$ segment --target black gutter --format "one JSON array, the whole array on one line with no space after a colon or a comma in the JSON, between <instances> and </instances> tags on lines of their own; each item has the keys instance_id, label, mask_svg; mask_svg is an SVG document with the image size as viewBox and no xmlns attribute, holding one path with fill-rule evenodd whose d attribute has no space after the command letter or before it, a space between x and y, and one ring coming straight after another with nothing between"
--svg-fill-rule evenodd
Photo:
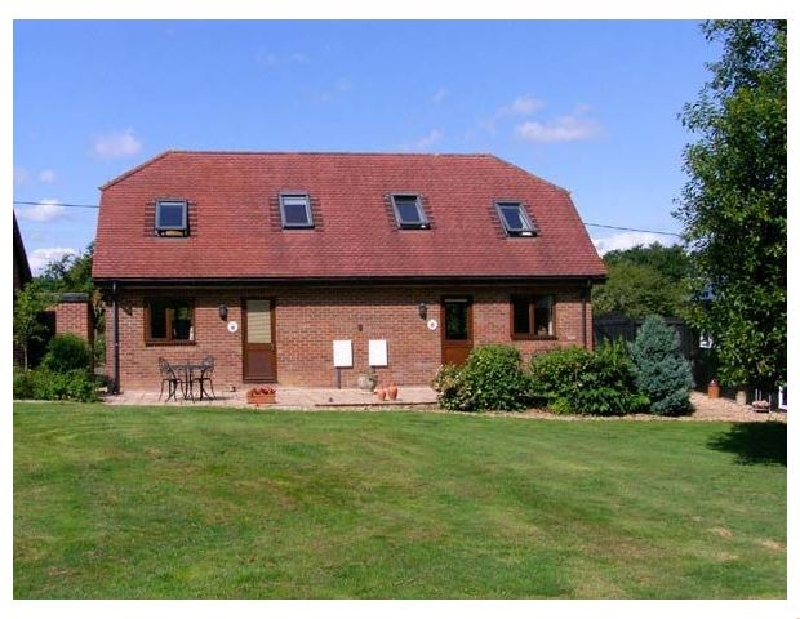
<instances>
[{"instance_id":1,"label":"black gutter","mask_svg":"<svg viewBox=\"0 0 800 619\"><path fill-rule=\"evenodd\" d=\"M587 303L590 298L592 281L587 278L582 296L582 336L584 349L588 349L587 324L586 325L587 318Z\"/></svg>"},{"instance_id":2,"label":"black gutter","mask_svg":"<svg viewBox=\"0 0 800 619\"><path fill-rule=\"evenodd\" d=\"M119 305L117 293L117 284L115 280L112 285L113 296L112 296L114 308L114 376L113 395L119 395L120 391L119 389L120 375L119 365L120 361L120 347L119 324Z\"/></svg>"},{"instance_id":3,"label":"black gutter","mask_svg":"<svg viewBox=\"0 0 800 619\"><path fill-rule=\"evenodd\" d=\"M276 286L310 286L333 287L361 285L366 286L384 285L401 286L440 285L520 285L520 286L591 282L602 283L606 280L605 275L589 276L578 276L533 276L529 277L513 276L416 276L398 277L376 276L350 277L291 277L257 278L145 278L110 279L95 278L94 282L99 287L104 287L120 285L129 286L167 287L183 286L187 287Z\"/></svg>"}]
</instances>

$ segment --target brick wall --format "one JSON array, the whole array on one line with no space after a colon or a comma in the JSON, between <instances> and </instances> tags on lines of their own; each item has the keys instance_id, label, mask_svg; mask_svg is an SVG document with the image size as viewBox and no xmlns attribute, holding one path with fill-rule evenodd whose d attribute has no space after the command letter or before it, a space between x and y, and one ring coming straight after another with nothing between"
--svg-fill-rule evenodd
<instances>
[{"instance_id":1,"label":"brick wall","mask_svg":"<svg viewBox=\"0 0 800 619\"><path fill-rule=\"evenodd\" d=\"M93 327L91 303L87 300L79 301L62 301L54 308L56 315L56 334L72 333L86 340L91 349L93 343L93 337L94 331Z\"/></svg>"},{"instance_id":2,"label":"brick wall","mask_svg":"<svg viewBox=\"0 0 800 619\"><path fill-rule=\"evenodd\" d=\"M246 291L200 290L171 293L174 298L195 299L195 342L191 345L145 345L144 300L160 293L124 293L120 299L120 386L122 390L151 390L159 388L158 359L161 355L171 361L200 360L208 353L216 357L215 390L226 390L229 384L242 388L242 329L230 334L218 313L220 303L228 306L228 321L242 322L241 296L275 299L275 310L278 384L285 386L336 387L337 372L333 365L332 340L351 339L353 352L353 367L340 370L342 387L356 387L358 374L367 369L369 339L387 339L388 367L375 369L381 382L392 380L399 385L427 385L441 362L442 332L441 300L443 296L470 296L473 300L473 331L475 346L491 343L514 343L528 360L532 355L557 346L583 345L581 292L577 287L555 291L551 289L466 288L454 289L376 287L355 289L318 288L250 289ZM512 340L510 294L555 293L555 339L537 340ZM113 331L113 307L109 305L107 314L108 376L114 376ZM418 307L422 301L428 305L427 319L436 319L440 326L433 332L419 316ZM591 346L591 310L587 302L586 335Z\"/></svg>"}]
</instances>

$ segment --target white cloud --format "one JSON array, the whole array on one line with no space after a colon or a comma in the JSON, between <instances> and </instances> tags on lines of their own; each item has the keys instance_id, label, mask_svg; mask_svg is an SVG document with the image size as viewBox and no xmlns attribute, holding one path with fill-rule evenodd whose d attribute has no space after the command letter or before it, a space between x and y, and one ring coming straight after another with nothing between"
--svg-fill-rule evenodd
<instances>
[{"instance_id":1,"label":"white cloud","mask_svg":"<svg viewBox=\"0 0 800 619\"><path fill-rule=\"evenodd\" d=\"M528 120L515 128L515 135L525 141L546 143L555 142L567 142L585 140L596 137L601 131L601 126L597 121L578 114L558 117L543 123Z\"/></svg>"},{"instance_id":2,"label":"white cloud","mask_svg":"<svg viewBox=\"0 0 800 619\"><path fill-rule=\"evenodd\" d=\"M510 117L517 116L527 117L531 115L545 107L545 101L536 98L529 94L523 94L514 99L510 104L502 106L495 111L491 118L481 123L482 127L490 133L494 134L496 130L496 125L499 120Z\"/></svg>"},{"instance_id":3,"label":"white cloud","mask_svg":"<svg viewBox=\"0 0 800 619\"><path fill-rule=\"evenodd\" d=\"M256 50L256 60L258 63L268 67L274 67L279 65L292 64L304 64L309 62L308 56L301 52L297 52L282 56L273 52L268 51L263 48Z\"/></svg>"},{"instance_id":4,"label":"white cloud","mask_svg":"<svg viewBox=\"0 0 800 619\"><path fill-rule=\"evenodd\" d=\"M43 183L52 184L55 180L56 176L54 171L50 169L47 169L40 172L38 176L38 180Z\"/></svg>"},{"instance_id":5,"label":"white cloud","mask_svg":"<svg viewBox=\"0 0 800 619\"><path fill-rule=\"evenodd\" d=\"M41 222L48 222L62 218L67 215L66 209L59 201L51 199L39 201L36 205L24 207L19 209L17 214L20 219Z\"/></svg>"},{"instance_id":6,"label":"white cloud","mask_svg":"<svg viewBox=\"0 0 800 619\"><path fill-rule=\"evenodd\" d=\"M448 89L442 86L432 97L432 103L439 104L446 98L449 93Z\"/></svg>"},{"instance_id":7,"label":"white cloud","mask_svg":"<svg viewBox=\"0 0 800 619\"><path fill-rule=\"evenodd\" d=\"M535 98L530 95L526 94L516 98L509 106L501 108L499 113L502 115L515 115L528 116L538 111L544 107L544 101Z\"/></svg>"},{"instance_id":8,"label":"white cloud","mask_svg":"<svg viewBox=\"0 0 800 619\"><path fill-rule=\"evenodd\" d=\"M655 242L659 242L663 246L669 246L679 243L678 237L673 237L654 233L644 232L625 231L602 238L591 238L600 256L610 251L630 249L638 245L646 247Z\"/></svg>"},{"instance_id":9,"label":"white cloud","mask_svg":"<svg viewBox=\"0 0 800 619\"><path fill-rule=\"evenodd\" d=\"M48 248L44 249L37 249L27 253L28 260L31 270L34 275L40 275L47 265L52 262L59 260L66 255L80 256L80 252L71 248Z\"/></svg>"},{"instance_id":10,"label":"white cloud","mask_svg":"<svg viewBox=\"0 0 800 619\"><path fill-rule=\"evenodd\" d=\"M431 147L440 140L443 136L443 132L440 130L435 128L429 132L429 134L423 137L418 140L413 144L414 148L420 150L424 150Z\"/></svg>"},{"instance_id":11,"label":"white cloud","mask_svg":"<svg viewBox=\"0 0 800 619\"><path fill-rule=\"evenodd\" d=\"M118 158L133 155L139 153L142 148L142 144L134 135L132 129L129 128L122 131L113 132L102 135L95 138L93 146L93 151L98 157L109 159Z\"/></svg>"},{"instance_id":12,"label":"white cloud","mask_svg":"<svg viewBox=\"0 0 800 619\"><path fill-rule=\"evenodd\" d=\"M27 170L23 168L19 167L14 167L13 174L13 181L14 185L22 185L26 184L29 179L29 174Z\"/></svg>"}]
</instances>

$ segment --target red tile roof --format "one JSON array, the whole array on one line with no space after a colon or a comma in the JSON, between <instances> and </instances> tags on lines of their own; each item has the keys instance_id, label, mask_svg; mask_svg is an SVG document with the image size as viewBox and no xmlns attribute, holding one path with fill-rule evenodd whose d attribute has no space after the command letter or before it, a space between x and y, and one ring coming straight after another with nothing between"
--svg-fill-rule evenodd
<instances>
[{"instance_id":1,"label":"red tile roof","mask_svg":"<svg viewBox=\"0 0 800 619\"><path fill-rule=\"evenodd\" d=\"M183 152L170 150L101 187L102 193L94 258L95 279L201 278L276 278L427 277L602 277L606 271L566 191L492 155ZM190 237L184 238L154 236L154 201L158 198L184 198L189 200ZM301 190L310 195L316 227L312 230L281 230L277 197L279 192ZM394 192L418 193L431 225L431 230L398 230L387 195ZM537 237L507 237L495 211L494 200L521 200L540 230Z\"/></svg>"}]
</instances>

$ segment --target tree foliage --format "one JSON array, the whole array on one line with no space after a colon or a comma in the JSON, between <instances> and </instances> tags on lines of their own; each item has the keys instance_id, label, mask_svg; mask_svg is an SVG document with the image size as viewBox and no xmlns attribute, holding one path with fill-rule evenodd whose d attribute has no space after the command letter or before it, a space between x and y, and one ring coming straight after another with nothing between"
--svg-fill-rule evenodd
<instances>
[{"instance_id":1,"label":"tree foliage","mask_svg":"<svg viewBox=\"0 0 800 619\"><path fill-rule=\"evenodd\" d=\"M707 22L703 28L707 39L724 44L722 59L709 65L712 77L700 93L698 101L686 105L680 118L687 129L698 135L697 141L685 147L684 166L689 177L676 216L682 220L696 277L693 283L696 292L710 284L714 296L696 316L696 325L714 335L720 366L720 378L732 387L747 384L767 390L786 380L787 323L786 319L787 245L786 159L787 129L786 21L782 20L722 20Z\"/></svg>"},{"instance_id":2,"label":"tree foliage","mask_svg":"<svg viewBox=\"0 0 800 619\"><path fill-rule=\"evenodd\" d=\"M615 250L605 254L604 259L607 269L607 282L592 289L593 312L597 315L616 313L638 318L650 315L689 317L689 291L688 284L689 262L687 254L681 246L666 247L654 242L648 247L638 246L625 250Z\"/></svg>"},{"instance_id":3,"label":"tree foliage","mask_svg":"<svg viewBox=\"0 0 800 619\"><path fill-rule=\"evenodd\" d=\"M645 319L634 341L630 345L631 356L635 367L635 380L637 389L648 397L652 411L661 415L676 415L690 410L689 396L693 385L691 366L681 353L678 334L659 317L651 315Z\"/></svg>"},{"instance_id":4,"label":"tree foliage","mask_svg":"<svg viewBox=\"0 0 800 619\"><path fill-rule=\"evenodd\" d=\"M28 282L26 286L17 292L14 299L13 318L13 339L14 345L20 347L24 354L24 368L28 370L28 357L30 342L35 341L42 341L46 332L45 326L39 322L39 314L53 304L54 300L53 295L44 289L39 281L35 279Z\"/></svg>"}]
</instances>

